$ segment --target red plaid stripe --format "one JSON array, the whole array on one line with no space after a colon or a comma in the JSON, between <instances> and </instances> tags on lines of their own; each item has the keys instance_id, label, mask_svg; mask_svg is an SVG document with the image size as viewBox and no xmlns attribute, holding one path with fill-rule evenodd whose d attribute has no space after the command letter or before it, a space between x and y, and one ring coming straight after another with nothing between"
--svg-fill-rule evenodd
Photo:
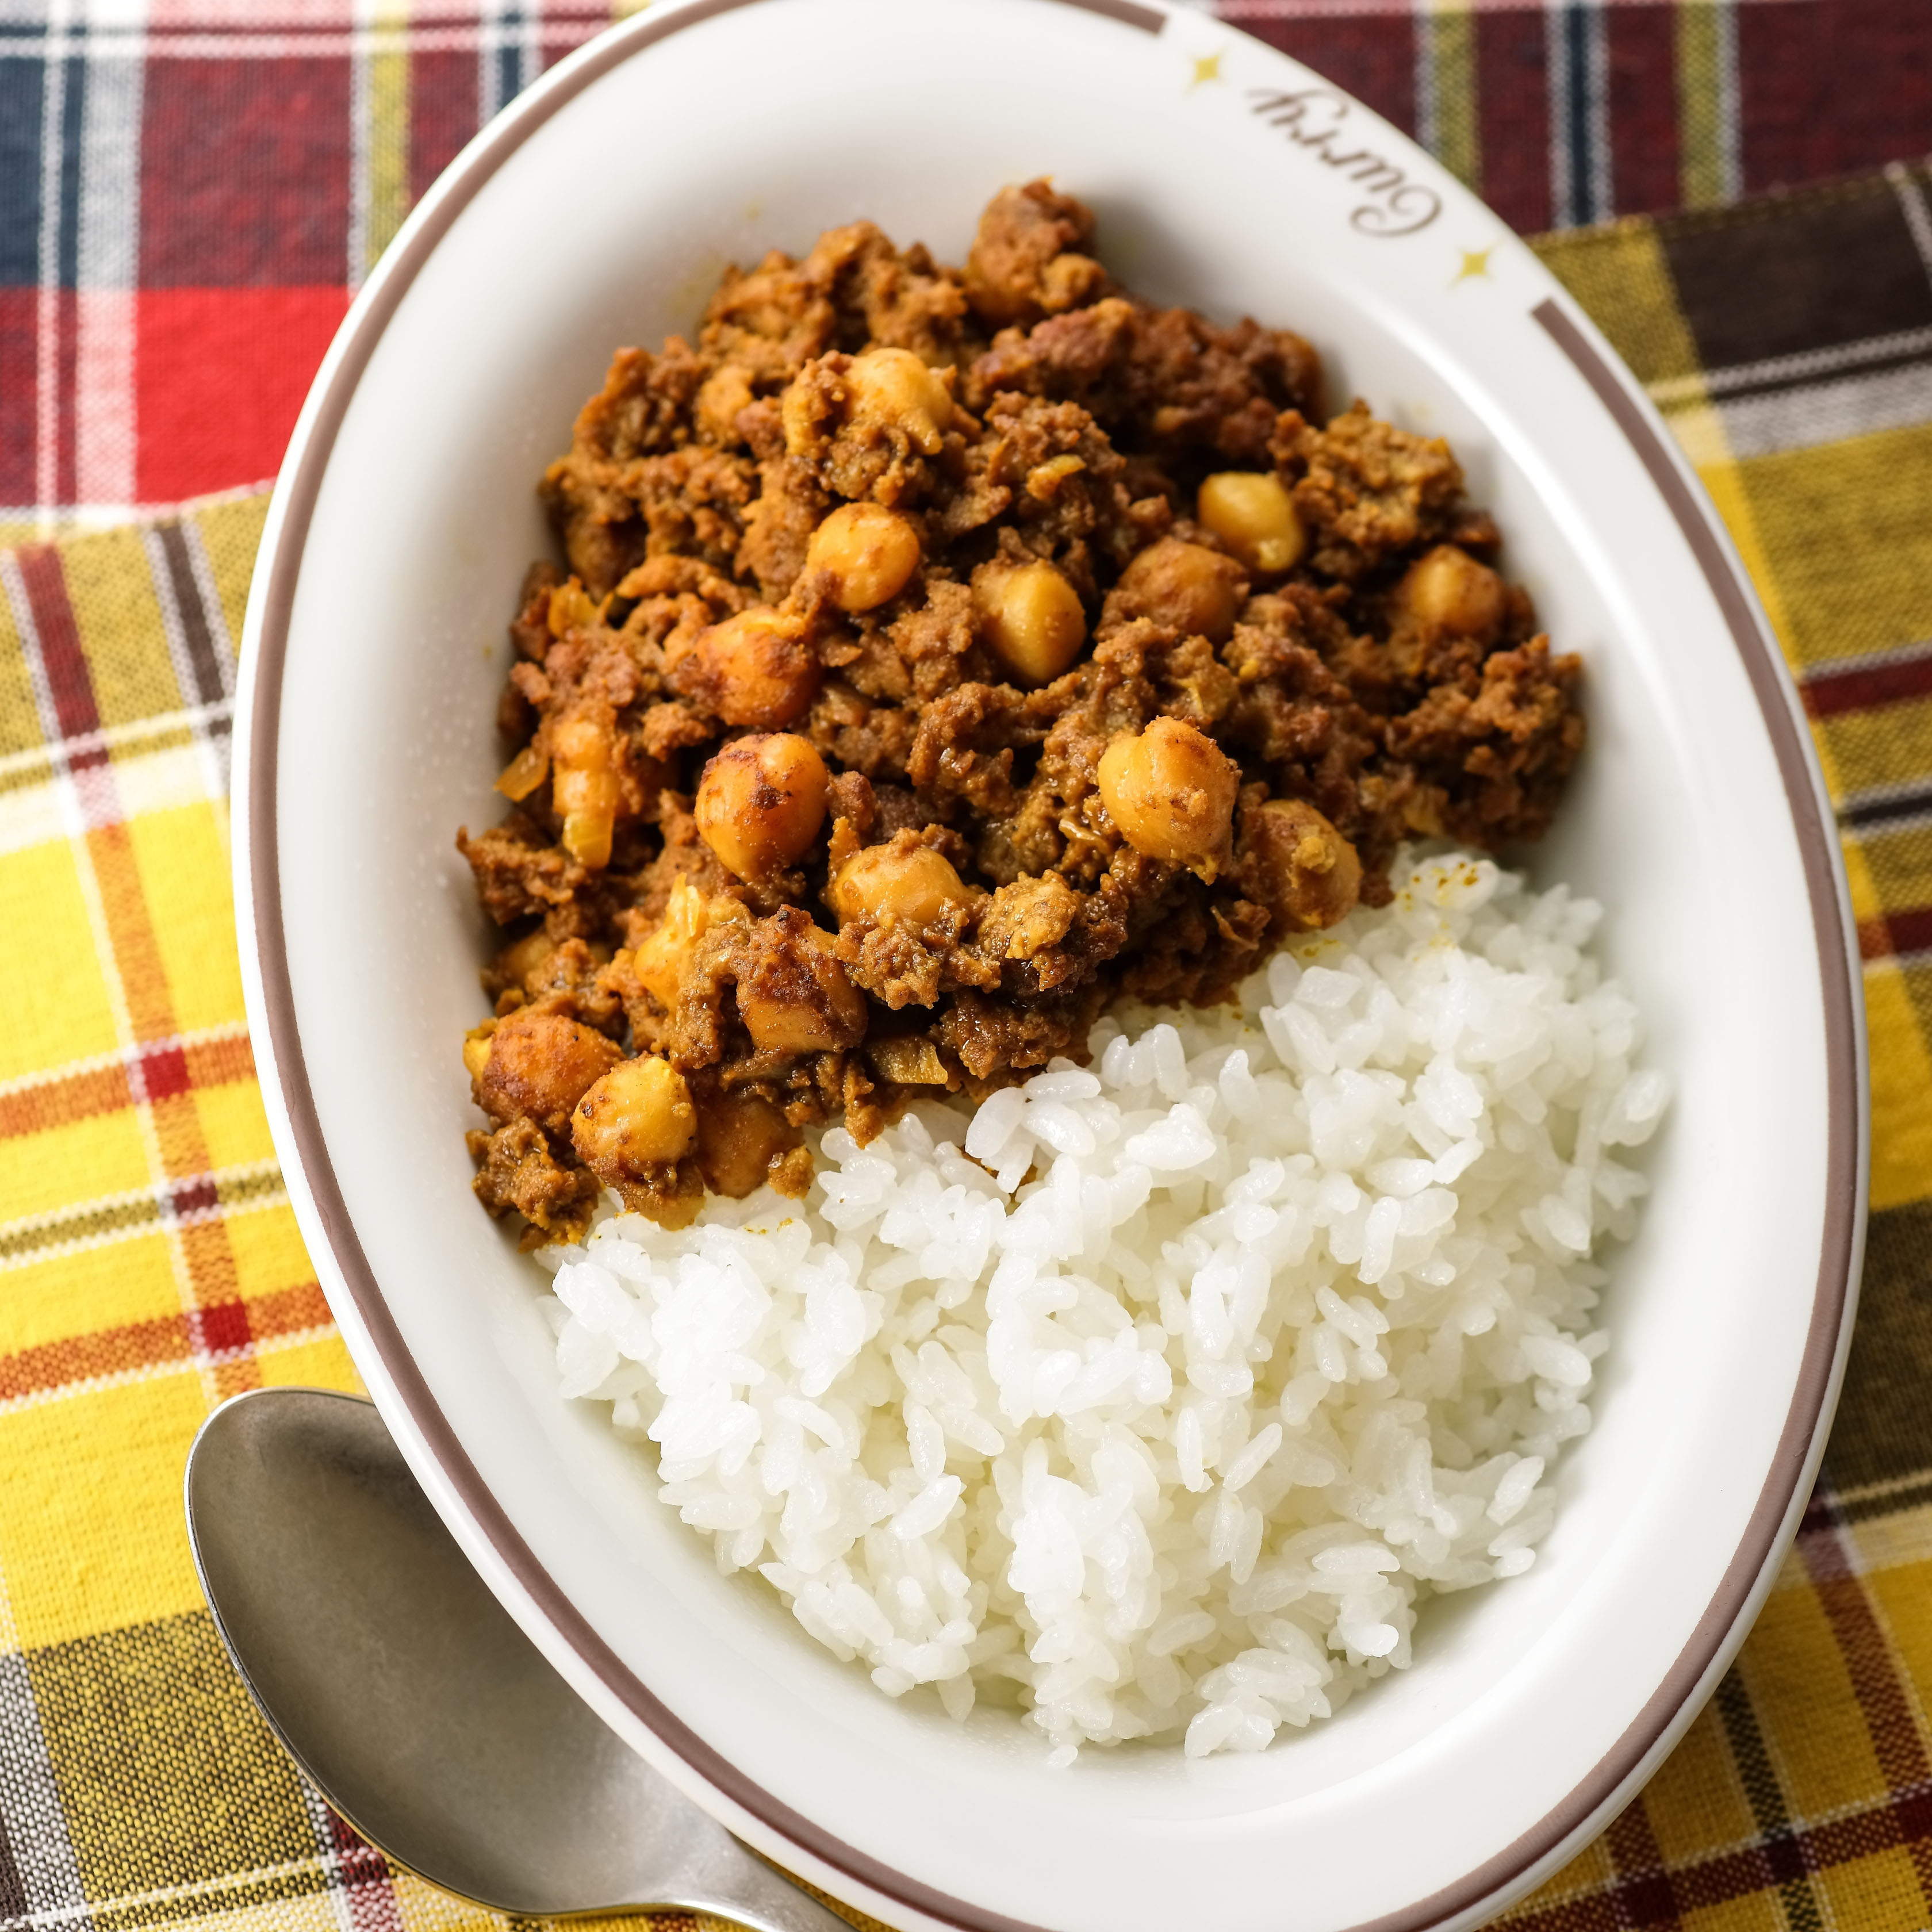
<instances>
[{"instance_id":1,"label":"red plaid stripe","mask_svg":"<svg viewBox=\"0 0 1932 1932\"><path fill-rule=\"evenodd\" d=\"M140 1104L255 1078L255 1066L247 1036L238 1031L207 1038L172 1038L150 1042L104 1064L89 1063L0 1089L0 1140L40 1132Z\"/></svg>"},{"instance_id":2,"label":"red plaid stripe","mask_svg":"<svg viewBox=\"0 0 1932 1932\"><path fill-rule=\"evenodd\" d=\"M274 474L314 372L382 237L470 136L514 92L609 21L609 6L586 1L424 11L394 27L358 22L348 0L299 0L266 8L207 0L158 0L141 29L78 14L51 27L47 11L0 16L0 506L39 517L74 508L126 511L259 482ZM402 147L400 181L374 184L368 153L389 141ZM374 66L400 61L400 87L372 84Z\"/></svg>"},{"instance_id":3,"label":"red plaid stripe","mask_svg":"<svg viewBox=\"0 0 1932 1932\"><path fill-rule=\"evenodd\" d=\"M18 514L164 503L257 482L274 473L311 376L364 270L367 240L420 194L491 112L609 17L588 0L502 9L431 8L391 28L356 24L348 0L158 0L142 30L79 21L56 33L30 16L0 25L0 500ZM1468 7L1423 8L1408 0L1220 0L1223 16L1303 59L1436 146L1513 224L1527 231L1700 202L1922 154L1932 148L1932 0L1472 0ZM403 124L379 130L403 155L392 210L369 206L371 116L400 112ZM371 62L400 59L403 83L372 106Z\"/></svg>"}]
</instances>

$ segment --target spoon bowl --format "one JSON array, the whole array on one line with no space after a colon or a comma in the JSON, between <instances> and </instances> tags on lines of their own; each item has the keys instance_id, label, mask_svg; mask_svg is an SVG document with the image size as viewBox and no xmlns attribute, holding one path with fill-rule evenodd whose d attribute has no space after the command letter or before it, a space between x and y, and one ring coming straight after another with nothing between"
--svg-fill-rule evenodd
<instances>
[{"instance_id":1,"label":"spoon bowl","mask_svg":"<svg viewBox=\"0 0 1932 1932\"><path fill-rule=\"evenodd\" d=\"M190 1450L184 1484L188 1528L199 1575L227 1652L273 1732L335 1809L385 1855L437 1885L498 1911L535 1917L663 1906L721 1913L764 1932L844 1932L844 1923L765 1864L646 1765L585 1706L527 1640L478 1576L412 1477L372 1403L331 1390L274 1388L234 1397L208 1416Z\"/></svg>"}]
</instances>

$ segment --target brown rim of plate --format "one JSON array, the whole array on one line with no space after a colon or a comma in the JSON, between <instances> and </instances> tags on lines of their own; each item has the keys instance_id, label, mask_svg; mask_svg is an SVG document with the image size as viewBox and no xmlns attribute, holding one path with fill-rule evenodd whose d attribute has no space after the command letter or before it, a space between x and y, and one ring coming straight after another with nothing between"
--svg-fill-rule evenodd
<instances>
[{"instance_id":1,"label":"brown rim of plate","mask_svg":"<svg viewBox=\"0 0 1932 1932\"><path fill-rule=\"evenodd\" d=\"M316 394L305 440L277 485L280 519L262 598L249 730L249 884L273 1064L306 1184L339 1272L399 1398L471 1520L540 1613L619 1702L718 1792L812 1859L874 1894L965 1932L1040 1932L1034 1927L940 1893L835 1838L747 1778L661 1703L600 1637L530 1551L471 1462L410 1354L362 1249L322 1138L296 1025L281 910L276 817L279 713L290 620L309 526L334 441L378 340L430 253L497 167L564 105L619 64L684 28L760 0L692 0L670 14L646 14L612 30L482 133L386 256ZM1763 1490L1718 1590L1672 1670L1613 1748L1530 1830L1458 1882L1353 1932L1423 1932L1472 1911L1516 1885L1618 1798L1732 1642L1741 1617L1802 1502L1799 1493L1833 1386L1862 1240L1864 1204L1858 1186L1864 1133L1850 937L1839 892L1834 836L1814 775L1780 656L1708 510L1629 383L1561 303L1547 298L1531 313L1600 400L1643 464L1708 580L1742 660L1777 760L1800 850L1816 941L1825 1022L1828 1099L1826 1196L1816 1292L1795 1393ZM1055 0L1156 35L1167 16L1130 0Z\"/></svg>"}]
</instances>

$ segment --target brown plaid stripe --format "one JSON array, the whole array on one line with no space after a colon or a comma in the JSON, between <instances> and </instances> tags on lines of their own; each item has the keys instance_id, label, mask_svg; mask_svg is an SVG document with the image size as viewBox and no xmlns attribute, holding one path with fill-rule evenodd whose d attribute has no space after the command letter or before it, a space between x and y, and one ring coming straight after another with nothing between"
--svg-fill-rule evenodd
<instances>
[{"instance_id":1,"label":"brown plaid stripe","mask_svg":"<svg viewBox=\"0 0 1932 1932\"><path fill-rule=\"evenodd\" d=\"M1508 1922L1566 1932L1682 1924L1916 1928L1932 1918L1932 1742L1924 1695L1932 1681L1932 1424L1921 1392L1932 1362L1932 1102L1926 1043L1932 908L1932 528L1921 513L1932 505L1932 236L1922 169L1898 169L1728 211L1550 239L1544 251L1644 378L1724 509L1780 629L1838 802L1864 958L1874 1074L1874 1210L1864 1300L1840 1421L1796 1550L1744 1654L1670 1764L1594 1849L1508 1916Z\"/></svg>"}]
</instances>

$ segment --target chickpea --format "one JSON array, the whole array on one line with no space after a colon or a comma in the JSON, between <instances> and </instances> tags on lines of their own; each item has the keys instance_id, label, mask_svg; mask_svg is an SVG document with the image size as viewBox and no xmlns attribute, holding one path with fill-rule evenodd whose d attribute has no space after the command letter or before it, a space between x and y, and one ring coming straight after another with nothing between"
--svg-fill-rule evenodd
<instances>
[{"instance_id":1,"label":"chickpea","mask_svg":"<svg viewBox=\"0 0 1932 1932\"><path fill-rule=\"evenodd\" d=\"M632 951L632 969L636 978L669 1012L676 1009L681 988L694 957L698 944L711 923L704 896L680 875L673 887L660 925Z\"/></svg>"},{"instance_id":2,"label":"chickpea","mask_svg":"<svg viewBox=\"0 0 1932 1932\"><path fill-rule=\"evenodd\" d=\"M814 842L826 814L829 778L823 759L808 741L793 734L750 736L730 743L707 764L699 782L694 813L700 834L723 864L736 876L748 880L761 878L794 863Z\"/></svg>"},{"instance_id":3,"label":"chickpea","mask_svg":"<svg viewBox=\"0 0 1932 1932\"><path fill-rule=\"evenodd\" d=\"M506 1122L526 1115L551 1132L562 1132L578 1100L622 1058L619 1048L605 1036L557 1012L526 1008L502 1018L489 1038L489 1054L476 1084L478 1102L494 1118Z\"/></svg>"},{"instance_id":4,"label":"chickpea","mask_svg":"<svg viewBox=\"0 0 1932 1932\"><path fill-rule=\"evenodd\" d=\"M480 1079L490 1055L490 1042L497 1023L492 1019L470 1030L466 1035L462 1051L464 1065L472 1080Z\"/></svg>"},{"instance_id":5,"label":"chickpea","mask_svg":"<svg viewBox=\"0 0 1932 1932\"><path fill-rule=\"evenodd\" d=\"M898 595L911 578L920 561L920 546L917 532L906 518L871 502L852 502L836 508L815 530L807 550L806 570L826 572L835 581L834 601L848 614L872 610Z\"/></svg>"},{"instance_id":6,"label":"chickpea","mask_svg":"<svg viewBox=\"0 0 1932 1932\"><path fill-rule=\"evenodd\" d=\"M956 411L951 392L943 377L910 350L882 346L855 357L844 377L852 400L850 416L856 424L899 430L923 455L935 455L943 446L944 428L951 424Z\"/></svg>"},{"instance_id":7,"label":"chickpea","mask_svg":"<svg viewBox=\"0 0 1932 1932\"><path fill-rule=\"evenodd\" d=\"M1227 844L1239 782L1238 770L1208 736L1180 720L1160 716L1137 736L1117 737L1102 754L1096 776L1102 800L1122 835L1137 850L1159 860L1207 867L1211 878L1215 856Z\"/></svg>"},{"instance_id":8,"label":"chickpea","mask_svg":"<svg viewBox=\"0 0 1932 1932\"><path fill-rule=\"evenodd\" d=\"M843 924L866 916L879 922L891 918L921 928L940 918L950 906L967 904L970 896L955 868L941 854L917 842L915 835L906 832L890 843L866 847L840 867L828 888L827 899Z\"/></svg>"},{"instance_id":9,"label":"chickpea","mask_svg":"<svg viewBox=\"0 0 1932 1932\"><path fill-rule=\"evenodd\" d=\"M1086 615L1078 593L1062 574L1048 562L1036 562L1016 566L995 560L974 571L971 596L980 634L1001 662L1022 683L1036 686L1052 682L1075 660L1086 638Z\"/></svg>"},{"instance_id":10,"label":"chickpea","mask_svg":"<svg viewBox=\"0 0 1932 1932\"><path fill-rule=\"evenodd\" d=\"M1258 472L1225 472L1210 476L1201 485L1197 500L1198 520L1223 542L1234 555L1256 570L1272 574L1287 570L1298 562L1306 548L1307 535L1288 490L1276 475Z\"/></svg>"},{"instance_id":11,"label":"chickpea","mask_svg":"<svg viewBox=\"0 0 1932 1932\"><path fill-rule=\"evenodd\" d=\"M1167 537L1142 550L1131 560L1116 587L1114 598L1131 615L1143 616L1184 636L1202 635L1218 645L1228 640L1249 586L1246 574L1235 560L1205 547Z\"/></svg>"},{"instance_id":12,"label":"chickpea","mask_svg":"<svg viewBox=\"0 0 1932 1932\"><path fill-rule=\"evenodd\" d=\"M801 1146L802 1132L787 1122L780 1108L754 1094L740 1090L724 1092L706 1101L698 1116L697 1154L705 1182L712 1191L727 1198L742 1198L771 1178L773 1160Z\"/></svg>"},{"instance_id":13,"label":"chickpea","mask_svg":"<svg viewBox=\"0 0 1932 1932\"><path fill-rule=\"evenodd\" d=\"M647 1179L649 1169L676 1162L689 1150L697 1132L696 1113L685 1076L660 1057L646 1054L620 1063L586 1090L574 1109L572 1124L572 1142L579 1155L601 1180L614 1187Z\"/></svg>"},{"instance_id":14,"label":"chickpea","mask_svg":"<svg viewBox=\"0 0 1932 1932\"><path fill-rule=\"evenodd\" d=\"M803 620L793 614L758 606L706 628L674 662L676 685L704 703L728 724L770 730L793 722L808 709L819 687L822 670L803 638Z\"/></svg>"},{"instance_id":15,"label":"chickpea","mask_svg":"<svg viewBox=\"0 0 1932 1932\"><path fill-rule=\"evenodd\" d=\"M1244 878L1254 875L1252 892L1269 903L1280 924L1292 930L1319 930L1334 925L1352 910L1359 896L1362 868L1355 848L1318 809L1303 800L1270 799L1257 812L1244 812Z\"/></svg>"},{"instance_id":16,"label":"chickpea","mask_svg":"<svg viewBox=\"0 0 1932 1932\"><path fill-rule=\"evenodd\" d=\"M620 793L613 733L594 716L580 713L556 718L550 730L554 806L562 822L562 842L573 858L586 866L598 869L608 863Z\"/></svg>"},{"instance_id":17,"label":"chickpea","mask_svg":"<svg viewBox=\"0 0 1932 1932\"><path fill-rule=\"evenodd\" d=\"M1462 635L1485 638L1492 635L1504 621L1508 594L1501 576L1455 546L1446 544L1436 546L1409 568L1395 591L1395 602L1400 613L1414 622Z\"/></svg>"},{"instance_id":18,"label":"chickpea","mask_svg":"<svg viewBox=\"0 0 1932 1932\"><path fill-rule=\"evenodd\" d=\"M838 1050L854 1046L863 1035L867 1022L867 1002L832 951L832 940L796 908L789 908L760 923L736 989L739 1012L756 1048L766 1053L801 1054Z\"/></svg>"}]
</instances>

